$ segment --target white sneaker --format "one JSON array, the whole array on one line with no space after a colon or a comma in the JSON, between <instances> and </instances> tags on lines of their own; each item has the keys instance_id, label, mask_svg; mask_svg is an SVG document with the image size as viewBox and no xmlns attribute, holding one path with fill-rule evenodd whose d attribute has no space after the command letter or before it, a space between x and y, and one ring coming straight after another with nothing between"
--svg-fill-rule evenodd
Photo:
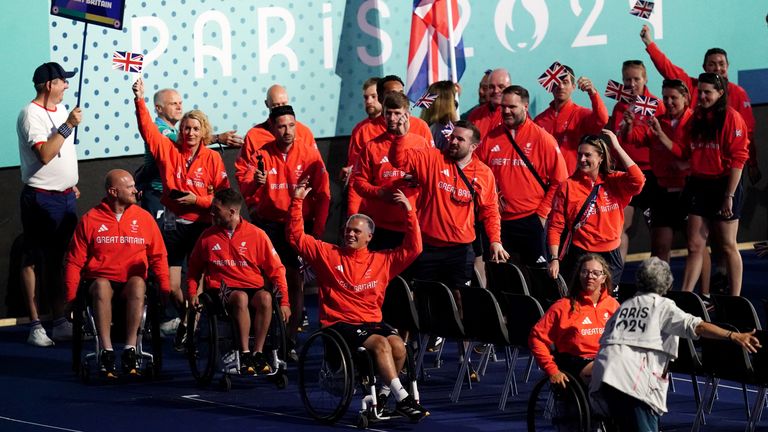
<instances>
[{"instance_id":1,"label":"white sneaker","mask_svg":"<svg viewBox=\"0 0 768 432\"><path fill-rule=\"evenodd\" d=\"M179 317L160 323L160 334L165 337L175 335L177 331L178 326L181 321Z\"/></svg>"},{"instance_id":2,"label":"white sneaker","mask_svg":"<svg viewBox=\"0 0 768 432\"><path fill-rule=\"evenodd\" d=\"M54 326L52 332L52 336L53 340L58 341L68 341L72 340L73 332L73 328L72 323L68 321L64 321L64 322L58 325Z\"/></svg>"},{"instance_id":3,"label":"white sneaker","mask_svg":"<svg viewBox=\"0 0 768 432\"><path fill-rule=\"evenodd\" d=\"M28 344L39 347L47 347L55 345L54 341L49 338L44 328L42 327L33 327L30 332L27 341Z\"/></svg>"}]
</instances>

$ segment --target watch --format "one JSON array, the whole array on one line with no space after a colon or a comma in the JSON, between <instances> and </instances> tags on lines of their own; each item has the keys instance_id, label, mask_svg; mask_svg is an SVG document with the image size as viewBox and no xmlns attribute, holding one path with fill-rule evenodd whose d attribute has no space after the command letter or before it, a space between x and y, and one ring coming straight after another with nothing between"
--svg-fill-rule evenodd
<instances>
[{"instance_id":1,"label":"watch","mask_svg":"<svg viewBox=\"0 0 768 432\"><path fill-rule=\"evenodd\" d=\"M72 132L72 128L69 127L66 123L66 122L61 124L57 130L57 132L61 135L66 139L70 136Z\"/></svg>"}]
</instances>

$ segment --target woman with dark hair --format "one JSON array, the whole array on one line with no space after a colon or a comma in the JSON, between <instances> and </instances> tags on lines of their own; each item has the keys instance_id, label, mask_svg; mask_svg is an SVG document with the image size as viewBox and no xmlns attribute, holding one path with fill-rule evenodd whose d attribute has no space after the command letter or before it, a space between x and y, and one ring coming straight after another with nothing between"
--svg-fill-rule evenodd
<instances>
[{"instance_id":1,"label":"woman with dark hair","mask_svg":"<svg viewBox=\"0 0 768 432\"><path fill-rule=\"evenodd\" d=\"M578 281L573 283L568 297L559 300L552 305L531 331L529 338L530 349L540 367L548 374L551 383L563 385L568 381L562 371L566 371L588 383L591 374L592 360L596 355L605 324L619 306L618 302L611 296L612 282L610 268L604 258L595 254L588 254L581 257L578 263ZM555 353L551 352L550 347L554 347Z\"/></svg>"},{"instance_id":2,"label":"woman with dark hair","mask_svg":"<svg viewBox=\"0 0 768 432\"><path fill-rule=\"evenodd\" d=\"M727 339L754 353L761 345L754 331L746 333L729 331L682 311L673 301L662 296L671 288L673 279L669 264L655 256L641 263L636 275L637 294L623 303L608 322L600 341L600 349L593 363L590 396L592 408L598 413L611 418L620 431L658 431L658 417L666 412L666 396L669 383L667 373L668 363L677 357L679 337L695 339L702 337L714 339Z\"/></svg>"},{"instance_id":3,"label":"woman with dark hair","mask_svg":"<svg viewBox=\"0 0 768 432\"><path fill-rule=\"evenodd\" d=\"M632 198L642 190L645 178L641 170L621 147L615 135L610 130L603 130L603 136L584 136L578 148L578 168L570 178L560 184L554 197L547 230L547 242L550 254L549 272L552 279L562 272L566 280L572 278L579 258L588 253L600 254L609 264L612 281L616 284L620 283L624 263L619 251L621 233L624 222L624 210ZM611 152L617 155L626 172L611 170ZM561 237L564 241L561 248Z\"/></svg>"},{"instance_id":4,"label":"woman with dark hair","mask_svg":"<svg viewBox=\"0 0 768 432\"><path fill-rule=\"evenodd\" d=\"M421 112L420 118L429 124L435 147L442 150L449 143L446 135L442 132L449 123L455 123L459 118L456 108L456 87L454 83L450 81L438 81L431 84L426 93L434 94L438 96L432 104Z\"/></svg>"},{"instance_id":5,"label":"woman with dark hair","mask_svg":"<svg viewBox=\"0 0 768 432\"><path fill-rule=\"evenodd\" d=\"M660 141L678 157L690 160L691 175L686 185L686 195L690 200L687 228L688 240L688 252L682 290L692 291L702 272L702 266L707 253L706 246L710 231L714 232L717 241L724 256L732 295L740 295L743 265L736 243L739 219L743 202L743 190L741 184L742 170L748 158L748 142L746 125L740 114L727 105L727 80L716 73L702 73L698 80L698 104L685 134L675 141L659 134Z\"/></svg>"}]
</instances>

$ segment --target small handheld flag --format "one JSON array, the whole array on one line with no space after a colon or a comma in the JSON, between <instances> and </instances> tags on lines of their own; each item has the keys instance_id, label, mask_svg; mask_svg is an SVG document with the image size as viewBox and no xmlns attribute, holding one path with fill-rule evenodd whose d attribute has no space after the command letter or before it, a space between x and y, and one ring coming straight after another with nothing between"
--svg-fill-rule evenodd
<instances>
[{"instance_id":1,"label":"small handheld flag","mask_svg":"<svg viewBox=\"0 0 768 432\"><path fill-rule=\"evenodd\" d=\"M637 114L645 116L653 116L658 108L659 100L651 96L642 96L638 95L635 101L633 111Z\"/></svg>"},{"instance_id":2,"label":"small handheld flag","mask_svg":"<svg viewBox=\"0 0 768 432\"><path fill-rule=\"evenodd\" d=\"M447 138L449 138L453 133L454 129L454 125L450 120L442 130L441 128L441 133Z\"/></svg>"},{"instance_id":3,"label":"small handheld flag","mask_svg":"<svg viewBox=\"0 0 768 432\"><path fill-rule=\"evenodd\" d=\"M630 11L630 14L644 19L649 19L653 11L654 7L654 2L645 0L638 0L635 4Z\"/></svg>"},{"instance_id":4,"label":"small handheld flag","mask_svg":"<svg viewBox=\"0 0 768 432\"><path fill-rule=\"evenodd\" d=\"M559 86L562 85L562 80L566 78L568 74L568 72L564 66L556 61L538 78L538 82L545 88L547 92L552 92L555 85Z\"/></svg>"},{"instance_id":5,"label":"small handheld flag","mask_svg":"<svg viewBox=\"0 0 768 432\"><path fill-rule=\"evenodd\" d=\"M633 99L632 91L628 89L622 84L612 80L609 80L604 94L606 97L625 102L630 103Z\"/></svg>"},{"instance_id":6,"label":"small handheld flag","mask_svg":"<svg viewBox=\"0 0 768 432\"><path fill-rule=\"evenodd\" d=\"M426 109L430 107L438 97L437 94L433 94L426 92L414 103L414 107L420 107Z\"/></svg>"},{"instance_id":7,"label":"small handheld flag","mask_svg":"<svg viewBox=\"0 0 768 432\"><path fill-rule=\"evenodd\" d=\"M143 60L144 58L142 54L120 51L114 51L112 62L113 69L118 70L122 70L126 72L141 73L143 66Z\"/></svg>"}]
</instances>

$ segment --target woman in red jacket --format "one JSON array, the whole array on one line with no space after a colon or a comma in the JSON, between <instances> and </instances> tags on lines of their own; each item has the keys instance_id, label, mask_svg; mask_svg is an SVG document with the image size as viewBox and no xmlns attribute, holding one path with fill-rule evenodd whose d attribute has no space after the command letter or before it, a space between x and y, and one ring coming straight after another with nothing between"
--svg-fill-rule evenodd
<instances>
[{"instance_id":1,"label":"woman in red jacket","mask_svg":"<svg viewBox=\"0 0 768 432\"><path fill-rule=\"evenodd\" d=\"M538 364L548 375L551 383L564 386L568 380L562 371L566 371L587 383L591 374L592 362L599 348L599 341L608 320L620 305L610 294L613 284L609 264L598 254L588 254L581 257L578 264L578 282L573 283L568 297L559 300L552 305L531 331L529 338L529 346ZM549 349L554 345L554 353Z\"/></svg>"},{"instance_id":2,"label":"woman in red jacket","mask_svg":"<svg viewBox=\"0 0 768 432\"><path fill-rule=\"evenodd\" d=\"M743 201L741 181L742 170L748 158L747 126L740 114L727 105L727 80L716 73L702 73L698 81L698 103L686 134L678 141L674 142L667 136L659 134L660 141L677 156L690 160L691 175L686 186L686 195L690 200L687 228L688 238L688 252L682 290L692 291L701 274L709 232L713 230L724 256L732 295L740 295L743 265L736 242L739 218Z\"/></svg>"},{"instance_id":3,"label":"woman in red jacket","mask_svg":"<svg viewBox=\"0 0 768 432\"><path fill-rule=\"evenodd\" d=\"M554 197L547 228L547 242L550 253L549 273L554 279L561 271L568 282L572 279L580 257L588 253L599 254L609 263L612 279L616 284L620 283L624 264L619 249L624 217L624 210L632 198L642 190L645 178L641 170L622 148L614 134L608 130L603 130L603 136L584 136L578 148L578 168L572 176L560 184ZM627 172L613 171L611 167L611 152L618 156ZM565 240L561 251L561 238ZM606 141L611 143L610 150Z\"/></svg>"}]
</instances>

